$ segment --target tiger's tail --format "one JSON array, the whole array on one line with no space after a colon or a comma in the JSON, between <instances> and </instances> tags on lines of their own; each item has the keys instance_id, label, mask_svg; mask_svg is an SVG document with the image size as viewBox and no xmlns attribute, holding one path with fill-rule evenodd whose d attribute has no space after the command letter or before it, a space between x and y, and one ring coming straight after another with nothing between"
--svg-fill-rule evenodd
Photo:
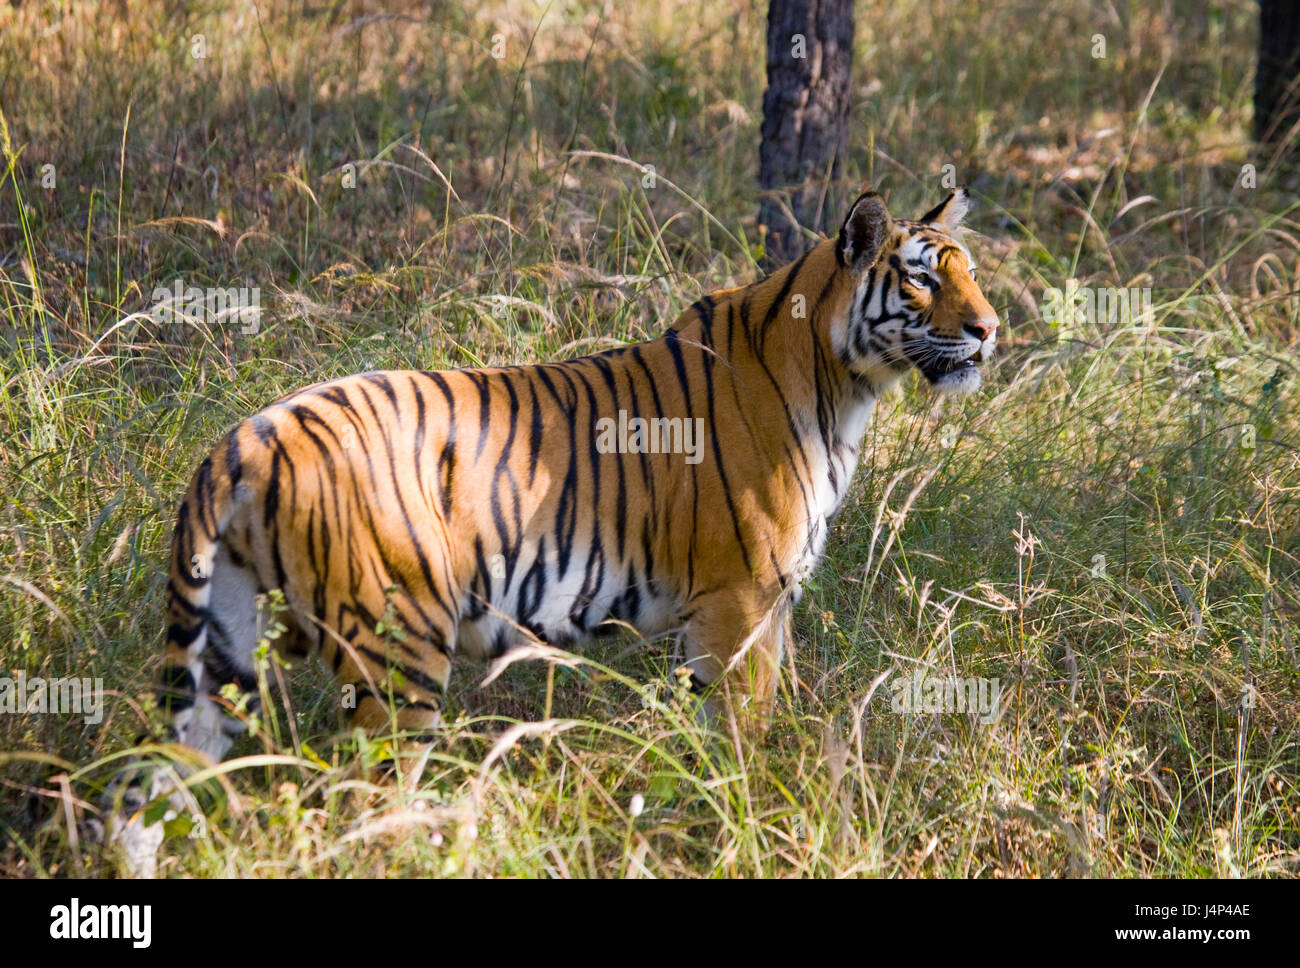
<instances>
[{"instance_id":1,"label":"tiger's tail","mask_svg":"<svg viewBox=\"0 0 1300 968\"><path fill-rule=\"evenodd\" d=\"M172 536L168 597L168 621L163 660L156 687L159 703L168 717L170 738L214 760L221 760L244 725L221 706L217 695L225 682L236 681L244 691L257 692L251 654L257 643L257 582L249 566L231 554L226 538L232 521L253 490L240 482L250 470L240 461L240 428L235 428L200 466L185 494ZM133 758L105 789L103 838L120 849L129 872L136 876L152 876L164 834L163 823L146 823L145 806L165 796L170 800L168 816L184 810L190 798L175 771Z\"/></svg>"},{"instance_id":2,"label":"tiger's tail","mask_svg":"<svg viewBox=\"0 0 1300 968\"><path fill-rule=\"evenodd\" d=\"M257 694L257 681L252 655L262 630L255 597L262 589L250 564L230 547L227 533L235 517L256 490L246 478L253 468L241 459L241 427L236 427L198 468L181 503L171 542L166 641L157 687L158 700L168 715L174 739L219 761L229 748L232 735L242 732L243 724L225 712L216 698L222 686L233 681L245 693Z\"/></svg>"}]
</instances>

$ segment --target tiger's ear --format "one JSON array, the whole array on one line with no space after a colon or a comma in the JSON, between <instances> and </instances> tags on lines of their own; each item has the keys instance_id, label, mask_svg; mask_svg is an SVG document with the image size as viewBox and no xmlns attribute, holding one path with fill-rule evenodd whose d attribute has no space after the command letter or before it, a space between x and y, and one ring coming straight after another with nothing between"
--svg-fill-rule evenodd
<instances>
[{"instance_id":1,"label":"tiger's ear","mask_svg":"<svg viewBox=\"0 0 1300 968\"><path fill-rule=\"evenodd\" d=\"M883 198L875 192L866 192L855 201L841 229L837 240L836 251L839 264L857 274L864 272L875 263L882 249L893 230L892 220L887 211Z\"/></svg>"},{"instance_id":2,"label":"tiger's ear","mask_svg":"<svg viewBox=\"0 0 1300 968\"><path fill-rule=\"evenodd\" d=\"M968 193L964 187L959 187L953 192L946 199L919 219L920 222L934 225L948 233L954 232L960 225L970 208L970 201Z\"/></svg>"}]
</instances>

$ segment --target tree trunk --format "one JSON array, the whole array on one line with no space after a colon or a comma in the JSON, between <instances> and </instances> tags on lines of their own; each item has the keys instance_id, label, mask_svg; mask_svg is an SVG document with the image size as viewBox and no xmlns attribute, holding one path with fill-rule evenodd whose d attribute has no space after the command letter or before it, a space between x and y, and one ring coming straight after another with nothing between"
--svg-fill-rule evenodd
<instances>
[{"instance_id":1,"label":"tree trunk","mask_svg":"<svg viewBox=\"0 0 1300 968\"><path fill-rule=\"evenodd\" d=\"M852 0L770 0L767 41L767 89L764 96L759 182L765 196L760 201L759 224L767 228L765 264L772 269L800 256L807 246L801 227L822 233L830 186L838 175L847 140L853 37Z\"/></svg>"},{"instance_id":2,"label":"tree trunk","mask_svg":"<svg viewBox=\"0 0 1300 968\"><path fill-rule=\"evenodd\" d=\"M1295 0L1261 0L1260 25L1261 29L1254 102L1255 114L1254 121L1256 140L1264 144L1278 144L1288 137L1292 129L1300 120L1300 7ZM1292 137L1288 153L1295 155L1294 143L1296 139Z\"/></svg>"}]
</instances>

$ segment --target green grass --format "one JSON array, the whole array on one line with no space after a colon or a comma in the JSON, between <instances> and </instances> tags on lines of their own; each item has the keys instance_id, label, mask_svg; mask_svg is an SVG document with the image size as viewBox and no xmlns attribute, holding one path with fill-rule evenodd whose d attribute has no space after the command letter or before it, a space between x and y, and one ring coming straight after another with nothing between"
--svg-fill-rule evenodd
<instances>
[{"instance_id":1,"label":"green grass","mask_svg":"<svg viewBox=\"0 0 1300 968\"><path fill-rule=\"evenodd\" d=\"M1300 419L1296 418L1300 248L1295 176L1267 167L1248 142L1256 5L1176 2L1171 13L1074 1L1047 18L1036 3L860 5L851 151L837 192L872 182L897 214L917 215L941 197L944 164L977 195L971 244L1008 338L982 392L966 401L937 401L916 384L880 405L860 473L796 618L800 642L769 739L752 751L698 729L676 689L669 643L593 645L576 666L517 663L480 689L486 670L464 661L454 669L445 739L407 784L368 779L383 746L345 735L320 668L267 666L290 685L197 798L203 824L174 823L159 873L168 876L506 875L511 876L1295 876L1300 868ZM369 368L538 361L656 334L703 291L754 279L757 150L766 23L764 5L516 3L465 13L452 3L356 21L347 4L198 5L30 4L0 8L0 106L6 130L0 203L0 648L5 675L101 677L111 695L98 728L74 716L0 715L0 873L19 877L111 873L116 865L73 835L123 754L154 721L150 693L161 645L167 541L179 495L202 454L234 422L299 385ZM890 684L916 670L1000 678L1006 701L995 724L962 714L893 714ZM261 329L150 321L151 292L179 277L186 285L261 286ZM1052 328L1042 316L1045 289L1089 285L1151 288L1154 316L1135 327ZM1238 183L1245 163L1258 166L1255 189Z\"/></svg>"}]
</instances>

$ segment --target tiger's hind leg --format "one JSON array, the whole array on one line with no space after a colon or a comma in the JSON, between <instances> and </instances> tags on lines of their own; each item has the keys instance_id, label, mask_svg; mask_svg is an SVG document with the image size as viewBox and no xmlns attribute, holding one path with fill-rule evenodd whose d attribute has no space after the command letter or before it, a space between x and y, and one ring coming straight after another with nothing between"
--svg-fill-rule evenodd
<instances>
[{"instance_id":1,"label":"tiger's hind leg","mask_svg":"<svg viewBox=\"0 0 1300 968\"><path fill-rule=\"evenodd\" d=\"M326 654L335 670L340 690L340 701L348 727L360 728L369 735L397 734L397 754L405 761L404 776L411 783L417 782L440 723L443 696L449 676L458 615L424 599L419 601L392 586L383 595L370 593L364 603L355 603L341 630L327 635Z\"/></svg>"}]
</instances>

